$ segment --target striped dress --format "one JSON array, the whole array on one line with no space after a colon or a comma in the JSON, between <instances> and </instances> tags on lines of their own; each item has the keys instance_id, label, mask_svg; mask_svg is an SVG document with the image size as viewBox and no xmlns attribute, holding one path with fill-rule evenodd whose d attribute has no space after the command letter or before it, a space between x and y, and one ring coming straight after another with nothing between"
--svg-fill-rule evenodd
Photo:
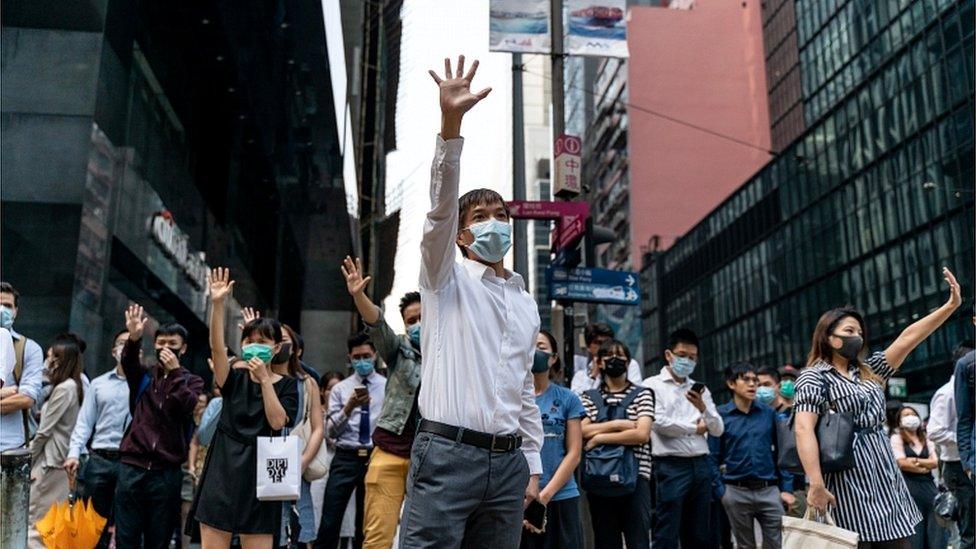
<instances>
[{"instance_id":1,"label":"striped dress","mask_svg":"<svg viewBox=\"0 0 976 549\"><path fill-rule=\"evenodd\" d=\"M796 382L795 411L824 414L828 408L824 393L825 383L829 397L829 406L835 410L854 413L855 427L862 430L855 435L854 446L855 467L844 472L824 474L826 488L836 497L837 507L831 513L838 526L858 533L862 542L886 541L909 537L913 534L915 525L921 521L921 516L908 491L904 478L897 465L891 446L883 428L885 417L885 395L881 385L873 381L862 381L857 368L851 371L851 379L846 378L826 362L821 361L804 368ZM866 365L886 381L895 372L888 364L882 351L867 358Z\"/></svg>"}]
</instances>

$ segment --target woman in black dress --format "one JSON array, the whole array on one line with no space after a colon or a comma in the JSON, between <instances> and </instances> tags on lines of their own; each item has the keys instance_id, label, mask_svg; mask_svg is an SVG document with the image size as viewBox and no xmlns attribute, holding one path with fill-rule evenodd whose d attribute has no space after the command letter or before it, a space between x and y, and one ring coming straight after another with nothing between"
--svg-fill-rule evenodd
<instances>
[{"instance_id":1,"label":"woman in black dress","mask_svg":"<svg viewBox=\"0 0 976 549\"><path fill-rule=\"evenodd\" d=\"M201 540L203 549L230 547L232 534L239 534L244 548L271 548L281 517L281 502L258 501L256 495L256 436L269 436L285 427L297 413L298 379L275 374L270 367L271 359L281 350L282 326L273 319L257 318L244 325L242 333L242 357L229 364L224 337L225 299L231 295L234 282L230 280L228 269L213 269L210 278L210 294L213 306L210 321L210 338L215 384L220 387L224 402L216 433L209 449L192 516L201 524Z\"/></svg>"},{"instance_id":2,"label":"woman in black dress","mask_svg":"<svg viewBox=\"0 0 976 549\"><path fill-rule=\"evenodd\" d=\"M932 473L938 464L934 443L928 439L921 419L916 410L909 406L903 406L898 411L898 429L890 435L891 446L898 465L904 477L910 494L922 516L922 522L916 525L915 531L910 540L912 549L945 549L947 545L947 532L935 521L934 500L938 492Z\"/></svg>"}]
</instances>

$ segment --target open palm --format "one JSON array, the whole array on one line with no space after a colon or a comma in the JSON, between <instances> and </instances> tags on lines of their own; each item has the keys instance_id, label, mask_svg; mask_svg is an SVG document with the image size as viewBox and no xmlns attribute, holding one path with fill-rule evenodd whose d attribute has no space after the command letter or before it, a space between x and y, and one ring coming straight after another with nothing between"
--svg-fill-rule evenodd
<instances>
[{"instance_id":1,"label":"open palm","mask_svg":"<svg viewBox=\"0 0 976 549\"><path fill-rule=\"evenodd\" d=\"M369 276L363 278L362 273L362 267L361 260L357 257L354 261L350 256L346 256L340 269L346 281L348 293L354 296L362 293L371 280Z\"/></svg>"},{"instance_id":2,"label":"open palm","mask_svg":"<svg viewBox=\"0 0 976 549\"><path fill-rule=\"evenodd\" d=\"M471 92L471 83L477 71L479 63L476 59L467 74L464 73L464 67L465 59L463 55L458 58L456 73L452 71L450 58L444 58L444 73L443 78L431 69L429 73L438 85L440 92L440 104L442 112L446 114L462 115L490 93L491 88L486 88L475 93Z\"/></svg>"},{"instance_id":3,"label":"open palm","mask_svg":"<svg viewBox=\"0 0 976 549\"><path fill-rule=\"evenodd\" d=\"M212 300L216 301L223 300L232 293L234 281L230 280L229 269L217 267L211 271L209 281L209 291Z\"/></svg>"}]
</instances>

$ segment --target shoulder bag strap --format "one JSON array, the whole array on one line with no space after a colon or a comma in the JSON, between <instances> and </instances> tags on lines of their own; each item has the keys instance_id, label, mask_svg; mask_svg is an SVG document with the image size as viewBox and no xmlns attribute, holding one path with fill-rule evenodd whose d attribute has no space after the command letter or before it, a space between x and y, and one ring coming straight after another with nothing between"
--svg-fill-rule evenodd
<instances>
[{"instance_id":1,"label":"shoulder bag strap","mask_svg":"<svg viewBox=\"0 0 976 549\"><path fill-rule=\"evenodd\" d=\"M13 372L14 378L14 383L19 386L21 378L23 373L26 344L27 338L22 336L13 342L15 353L15 364ZM28 409L22 409L22 427L24 436L25 446L29 441L30 435Z\"/></svg>"}]
</instances>

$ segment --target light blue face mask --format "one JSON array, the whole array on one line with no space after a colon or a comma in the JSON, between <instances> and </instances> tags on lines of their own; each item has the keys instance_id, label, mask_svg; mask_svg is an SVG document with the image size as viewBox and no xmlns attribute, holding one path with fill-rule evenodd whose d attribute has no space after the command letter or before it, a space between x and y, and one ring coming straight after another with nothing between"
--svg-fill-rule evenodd
<instances>
[{"instance_id":1,"label":"light blue face mask","mask_svg":"<svg viewBox=\"0 0 976 549\"><path fill-rule=\"evenodd\" d=\"M757 388L756 393L756 399L760 402L764 404L769 405L775 400L776 396L776 391L771 387L767 387L763 386Z\"/></svg>"},{"instance_id":2,"label":"light blue face mask","mask_svg":"<svg viewBox=\"0 0 976 549\"><path fill-rule=\"evenodd\" d=\"M494 219L474 224L468 227L474 237L474 242L467 248L479 258L490 263L496 263L502 260L512 244L511 237L512 228L510 224Z\"/></svg>"},{"instance_id":3,"label":"light blue face mask","mask_svg":"<svg viewBox=\"0 0 976 549\"><path fill-rule=\"evenodd\" d=\"M416 322L407 328L407 334L411 342L415 348L419 350L420 348L421 330L421 326L420 322Z\"/></svg>"},{"instance_id":4,"label":"light blue face mask","mask_svg":"<svg viewBox=\"0 0 976 549\"><path fill-rule=\"evenodd\" d=\"M687 378L694 372L696 365L695 361L686 357L674 356L670 365L675 375L681 378Z\"/></svg>"},{"instance_id":5,"label":"light blue face mask","mask_svg":"<svg viewBox=\"0 0 976 549\"><path fill-rule=\"evenodd\" d=\"M14 317L13 310L6 306L0 306L0 327L10 329L14 322Z\"/></svg>"},{"instance_id":6,"label":"light blue face mask","mask_svg":"<svg viewBox=\"0 0 976 549\"><path fill-rule=\"evenodd\" d=\"M374 372L375 359L357 359L352 361L352 366L355 372L361 377L367 377Z\"/></svg>"}]
</instances>

